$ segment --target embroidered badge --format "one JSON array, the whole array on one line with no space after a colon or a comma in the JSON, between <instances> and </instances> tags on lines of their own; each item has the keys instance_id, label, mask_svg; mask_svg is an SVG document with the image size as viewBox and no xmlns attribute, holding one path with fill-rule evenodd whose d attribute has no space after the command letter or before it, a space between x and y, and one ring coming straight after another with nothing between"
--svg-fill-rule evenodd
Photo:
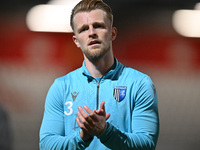
<instances>
[{"instance_id":1,"label":"embroidered badge","mask_svg":"<svg viewBox=\"0 0 200 150\"><path fill-rule=\"evenodd\" d=\"M76 93L78 92L74 92L72 93L71 93L73 100L74 101L75 101L79 93L80 92Z\"/></svg>"},{"instance_id":2,"label":"embroidered badge","mask_svg":"<svg viewBox=\"0 0 200 150\"><path fill-rule=\"evenodd\" d=\"M116 86L115 88L114 86L114 91L113 95L115 99L119 102L120 102L125 98L126 94L126 88L127 90L126 86Z\"/></svg>"}]
</instances>

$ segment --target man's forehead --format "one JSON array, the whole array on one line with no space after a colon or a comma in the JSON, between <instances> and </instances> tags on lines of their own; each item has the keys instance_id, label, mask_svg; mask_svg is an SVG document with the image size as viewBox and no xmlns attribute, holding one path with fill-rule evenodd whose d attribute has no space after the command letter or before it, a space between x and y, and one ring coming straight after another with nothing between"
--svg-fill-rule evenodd
<instances>
[{"instance_id":1,"label":"man's forehead","mask_svg":"<svg viewBox=\"0 0 200 150\"><path fill-rule=\"evenodd\" d=\"M105 19L106 14L103 10L99 9L94 9L96 10L88 11L82 11L77 13L74 17L74 21L84 21L97 20L101 20Z\"/></svg>"}]
</instances>

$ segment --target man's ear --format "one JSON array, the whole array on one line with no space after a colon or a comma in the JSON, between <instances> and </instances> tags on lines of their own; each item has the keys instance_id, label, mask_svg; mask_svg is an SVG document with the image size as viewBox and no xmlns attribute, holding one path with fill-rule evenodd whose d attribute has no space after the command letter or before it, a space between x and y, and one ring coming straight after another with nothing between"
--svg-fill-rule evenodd
<instances>
[{"instance_id":1,"label":"man's ear","mask_svg":"<svg viewBox=\"0 0 200 150\"><path fill-rule=\"evenodd\" d=\"M116 39L117 35L117 28L115 27L113 27L112 30L111 40L114 41Z\"/></svg>"},{"instance_id":2,"label":"man's ear","mask_svg":"<svg viewBox=\"0 0 200 150\"><path fill-rule=\"evenodd\" d=\"M77 47L80 48L80 45L78 39L77 40L76 35L72 35L74 36L72 38Z\"/></svg>"}]
</instances>

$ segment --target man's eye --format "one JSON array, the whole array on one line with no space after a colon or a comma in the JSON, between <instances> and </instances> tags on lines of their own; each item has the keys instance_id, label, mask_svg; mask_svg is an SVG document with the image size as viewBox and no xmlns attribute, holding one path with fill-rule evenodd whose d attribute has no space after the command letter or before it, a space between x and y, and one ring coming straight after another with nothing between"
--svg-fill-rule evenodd
<instances>
[{"instance_id":1,"label":"man's eye","mask_svg":"<svg viewBox=\"0 0 200 150\"><path fill-rule=\"evenodd\" d=\"M95 25L94 28L103 28L103 26L101 25Z\"/></svg>"},{"instance_id":2,"label":"man's eye","mask_svg":"<svg viewBox=\"0 0 200 150\"><path fill-rule=\"evenodd\" d=\"M87 30L87 28L82 28L79 32L79 33L83 32Z\"/></svg>"},{"instance_id":3,"label":"man's eye","mask_svg":"<svg viewBox=\"0 0 200 150\"><path fill-rule=\"evenodd\" d=\"M88 30L85 28L81 30L82 32Z\"/></svg>"}]
</instances>

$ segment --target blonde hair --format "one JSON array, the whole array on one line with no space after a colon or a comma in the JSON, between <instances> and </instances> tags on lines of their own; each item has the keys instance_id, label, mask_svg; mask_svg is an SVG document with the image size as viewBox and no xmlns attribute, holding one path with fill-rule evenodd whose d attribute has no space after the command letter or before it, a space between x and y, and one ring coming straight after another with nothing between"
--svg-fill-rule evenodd
<instances>
[{"instance_id":1,"label":"blonde hair","mask_svg":"<svg viewBox=\"0 0 200 150\"><path fill-rule=\"evenodd\" d=\"M73 19L76 14L80 12L89 12L96 9L100 9L104 11L105 13L106 11L107 16L110 21L111 25L113 25L113 16L111 8L101 0L83 0L81 1L73 8L70 19L70 24L72 29L74 30L74 26Z\"/></svg>"}]
</instances>

